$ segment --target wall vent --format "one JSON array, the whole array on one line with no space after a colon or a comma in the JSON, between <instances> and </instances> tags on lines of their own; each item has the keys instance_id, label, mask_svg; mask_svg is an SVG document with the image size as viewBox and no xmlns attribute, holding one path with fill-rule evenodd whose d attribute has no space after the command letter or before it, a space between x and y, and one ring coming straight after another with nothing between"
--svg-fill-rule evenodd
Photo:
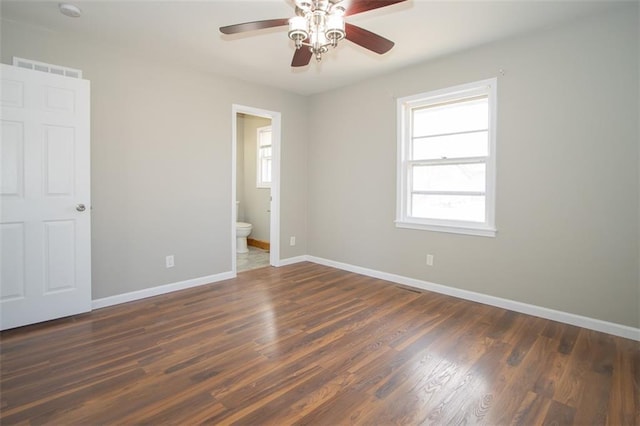
<instances>
[{"instance_id":1,"label":"wall vent","mask_svg":"<svg viewBox=\"0 0 640 426\"><path fill-rule=\"evenodd\" d=\"M13 65L18 67L64 76L80 79L82 79L82 70L75 69L41 62L28 59L19 58L14 56L13 59Z\"/></svg>"}]
</instances>

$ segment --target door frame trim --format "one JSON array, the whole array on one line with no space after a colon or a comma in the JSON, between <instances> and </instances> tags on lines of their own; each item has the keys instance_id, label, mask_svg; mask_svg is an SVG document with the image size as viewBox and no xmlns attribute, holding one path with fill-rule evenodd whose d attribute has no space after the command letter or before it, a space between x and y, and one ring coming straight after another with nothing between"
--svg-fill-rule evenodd
<instances>
[{"instance_id":1,"label":"door frame trim","mask_svg":"<svg viewBox=\"0 0 640 426\"><path fill-rule=\"evenodd\" d=\"M270 266L279 266L280 258L280 169L281 135L281 113L264 109L236 104L232 104L232 136L231 149L232 153L231 164L231 248L232 270L233 275L237 275L236 244L236 226L237 170L236 166L237 158L237 114L241 113L270 119L272 128L272 165L270 235Z\"/></svg>"}]
</instances>

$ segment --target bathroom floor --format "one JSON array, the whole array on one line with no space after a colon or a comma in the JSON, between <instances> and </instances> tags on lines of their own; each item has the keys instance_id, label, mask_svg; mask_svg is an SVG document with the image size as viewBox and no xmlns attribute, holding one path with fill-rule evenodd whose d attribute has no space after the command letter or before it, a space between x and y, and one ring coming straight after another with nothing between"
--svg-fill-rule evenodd
<instances>
[{"instance_id":1,"label":"bathroom floor","mask_svg":"<svg viewBox=\"0 0 640 426\"><path fill-rule=\"evenodd\" d=\"M240 272L259 268L271 265L269 264L269 252L265 250L256 247L250 246L248 247L249 253L237 253L237 272Z\"/></svg>"}]
</instances>

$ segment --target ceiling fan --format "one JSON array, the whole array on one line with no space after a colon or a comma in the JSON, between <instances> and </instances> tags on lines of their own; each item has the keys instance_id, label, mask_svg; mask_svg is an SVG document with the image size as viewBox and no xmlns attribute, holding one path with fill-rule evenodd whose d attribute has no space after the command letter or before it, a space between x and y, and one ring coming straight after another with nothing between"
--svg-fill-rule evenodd
<instances>
[{"instance_id":1,"label":"ceiling fan","mask_svg":"<svg viewBox=\"0 0 640 426\"><path fill-rule=\"evenodd\" d=\"M221 32L228 35L263 29L288 25L289 29L288 35L295 43L296 49L291 63L291 67L301 67L309 64L311 57L315 55L317 61L321 60L322 54L327 52L329 47L336 47L339 41L345 38L350 41L376 53L383 54L387 52L394 46L394 42L358 26L344 22L344 17L395 4L407 0L295 0L295 16L291 18L274 19L249 22L220 27Z\"/></svg>"}]
</instances>

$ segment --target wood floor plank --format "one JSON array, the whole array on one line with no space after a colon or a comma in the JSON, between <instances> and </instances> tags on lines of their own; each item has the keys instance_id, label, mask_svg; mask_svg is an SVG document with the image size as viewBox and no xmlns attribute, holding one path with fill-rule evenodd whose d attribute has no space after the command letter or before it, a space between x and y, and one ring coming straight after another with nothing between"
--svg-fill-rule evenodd
<instances>
[{"instance_id":1,"label":"wood floor plank","mask_svg":"<svg viewBox=\"0 0 640 426\"><path fill-rule=\"evenodd\" d=\"M580 331L580 328L578 327L566 324L563 324L563 330L560 339L560 343L558 349L559 352L567 355L571 354L575 344L575 342Z\"/></svg>"},{"instance_id":2,"label":"wood floor plank","mask_svg":"<svg viewBox=\"0 0 640 426\"><path fill-rule=\"evenodd\" d=\"M637 342L438 294L400 287L386 281L305 262L285 267L246 271L233 279L98 310L93 312L0 333L0 421L1 425L35 424L234 424L246 425L427 424L640 424L640 347Z\"/></svg>"},{"instance_id":3,"label":"wood floor plank","mask_svg":"<svg viewBox=\"0 0 640 426\"><path fill-rule=\"evenodd\" d=\"M552 400L534 392L528 392L517 411L512 422L512 424L520 426L535 425L542 424L544 421L549 410Z\"/></svg>"},{"instance_id":4,"label":"wood floor plank","mask_svg":"<svg viewBox=\"0 0 640 426\"><path fill-rule=\"evenodd\" d=\"M572 424L574 423L575 409L557 402L558 401L552 401L549 407L546 415L543 421L543 425L559 425ZM587 423L590 424L603 424L601 423ZM577 423L580 424L588 424L586 423Z\"/></svg>"}]
</instances>

